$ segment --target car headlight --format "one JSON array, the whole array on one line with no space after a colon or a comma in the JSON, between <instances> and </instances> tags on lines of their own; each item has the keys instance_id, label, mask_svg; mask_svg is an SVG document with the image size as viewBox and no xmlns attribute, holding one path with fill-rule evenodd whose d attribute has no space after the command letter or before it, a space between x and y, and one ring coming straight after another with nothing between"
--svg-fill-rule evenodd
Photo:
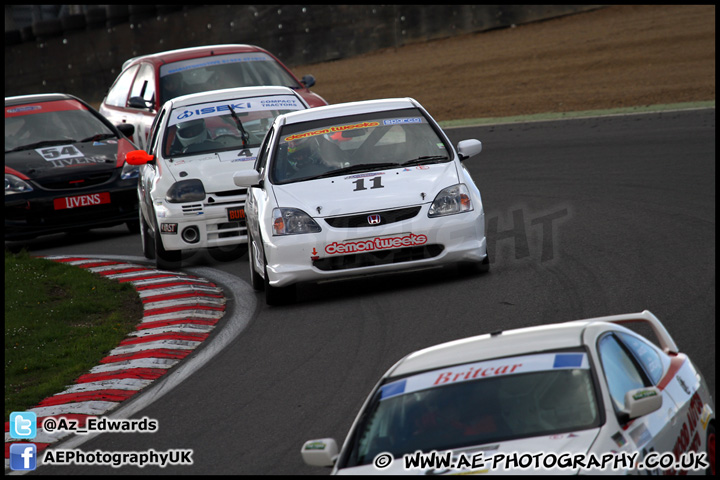
<instances>
[{"instance_id":1,"label":"car headlight","mask_svg":"<svg viewBox=\"0 0 720 480\"><path fill-rule=\"evenodd\" d=\"M436 217L455 214L465 212L472 211L473 208L468 189L465 184L457 184L442 190L435 198L430 207L428 214L429 217Z\"/></svg>"},{"instance_id":2,"label":"car headlight","mask_svg":"<svg viewBox=\"0 0 720 480\"><path fill-rule=\"evenodd\" d=\"M130 164L126 162L123 166L121 173L121 179L124 180L128 179L137 178L139 174L139 167Z\"/></svg>"},{"instance_id":3,"label":"car headlight","mask_svg":"<svg viewBox=\"0 0 720 480\"><path fill-rule=\"evenodd\" d=\"M24 193L29 192L34 190L30 184L14 175L9 174L5 173L5 195L20 193Z\"/></svg>"},{"instance_id":4,"label":"car headlight","mask_svg":"<svg viewBox=\"0 0 720 480\"><path fill-rule=\"evenodd\" d=\"M307 214L301 210L292 208L273 208L273 235L277 236L282 235L289 235L311 233L316 233L321 231L320 226Z\"/></svg>"},{"instance_id":5,"label":"car headlight","mask_svg":"<svg viewBox=\"0 0 720 480\"><path fill-rule=\"evenodd\" d=\"M198 179L191 179L187 180L183 180L175 183L166 191L166 201L170 203L178 203L195 202L204 200L206 195L202 181Z\"/></svg>"}]
</instances>

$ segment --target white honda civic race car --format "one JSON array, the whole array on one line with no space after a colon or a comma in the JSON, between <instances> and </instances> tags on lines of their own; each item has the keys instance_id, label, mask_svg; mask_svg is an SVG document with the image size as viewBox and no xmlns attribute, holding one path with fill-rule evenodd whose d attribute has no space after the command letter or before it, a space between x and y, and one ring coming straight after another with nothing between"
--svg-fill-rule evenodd
<instances>
[{"instance_id":1,"label":"white honda civic race car","mask_svg":"<svg viewBox=\"0 0 720 480\"><path fill-rule=\"evenodd\" d=\"M340 451L334 438L311 440L302 445L301 455L308 465L333 467L333 473L352 474L506 473L513 474L542 473L546 474L715 473L715 407L705 380L688 356L680 351L662 323L649 310L640 313L611 316L500 332L457 340L411 353L388 370L365 401ZM630 323L655 333L657 345L629 328Z\"/></svg>"},{"instance_id":2,"label":"white honda civic race car","mask_svg":"<svg viewBox=\"0 0 720 480\"><path fill-rule=\"evenodd\" d=\"M296 283L458 263L485 272L489 266L486 245L484 212L480 192L461 161L480 152L483 145L477 140L461 140L456 151L441 128L417 101L408 98L356 102L320 107L278 116L264 141L254 168L235 173L235 185L249 189L246 208L251 283L256 290L265 290L267 303L272 305L294 300Z\"/></svg>"},{"instance_id":3,"label":"white honda civic race car","mask_svg":"<svg viewBox=\"0 0 720 480\"><path fill-rule=\"evenodd\" d=\"M289 88L264 86L238 88L206 92L178 97L167 101L156 117L149 134L148 151L138 150L128 153L126 159L129 164L141 166L138 184L139 212L143 252L146 258L155 258L158 268L176 268L180 266L183 251L246 244L245 203L247 190L233 184L233 173L252 168L257 158L258 148L277 115L309 108L305 100Z\"/></svg>"}]
</instances>

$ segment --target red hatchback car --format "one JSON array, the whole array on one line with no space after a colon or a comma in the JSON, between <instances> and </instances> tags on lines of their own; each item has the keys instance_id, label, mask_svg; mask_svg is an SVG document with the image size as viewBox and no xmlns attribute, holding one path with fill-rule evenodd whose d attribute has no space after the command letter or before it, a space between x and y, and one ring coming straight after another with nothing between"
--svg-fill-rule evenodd
<instances>
[{"instance_id":1,"label":"red hatchback car","mask_svg":"<svg viewBox=\"0 0 720 480\"><path fill-rule=\"evenodd\" d=\"M316 82L312 75L306 75L300 80L272 54L258 46L235 44L186 48L136 57L125 62L122 71L109 90L98 110L114 124L130 123L135 127L134 142L142 149L146 149L147 136L156 114L167 100L186 94L229 88L252 86L286 86L296 91L312 107L328 105L324 99L308 89Z\"/></svg>"}]
</instances>

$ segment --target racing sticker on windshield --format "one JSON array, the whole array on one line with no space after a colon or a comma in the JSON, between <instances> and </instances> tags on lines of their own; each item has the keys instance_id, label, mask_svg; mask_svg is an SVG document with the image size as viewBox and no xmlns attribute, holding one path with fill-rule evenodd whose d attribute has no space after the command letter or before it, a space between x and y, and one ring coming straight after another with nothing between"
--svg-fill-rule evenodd
<instances>
[{"instance_id":1,"label":"racing sticker on windshield","mask_svg":"<svg viewBox=\"0 0 720 480\"><path fill-rule=\"evenodd\" d=\"M180 108L173 110L169 121L168 126L198 118L205 118L223 115L231 115L232 111L237 114L257 111L282 110L300 110L305 108L294 96L288 95L283 96L277 96L259 97L241 101L239 100L216 102Z\"/></svg>"},{"instance_id":2,"label":"racing sticker on windshield","mask_svg":"<svg viewBox=\"0 0 720 480\"><path fill-rule=\"evenodd\" d=\"M250 62L267 61L271 61L271 58L265 54L258 52L256 53L246 53L214 56L210 57L202 57L164 65L161 66L160 75L162 77L176 73L190 70L228 64Z\"/></svg>"},{"instance_id":3,"label":"racing sticker on windshield","mask_svg":"<svg viewBox=\"0 0 720 480\"><path fill-rule=\"evenodd\" d=\"M380 123L376 121L371 122L363 122L355 124L337 126L295 134L289 136L284 138L286 142L314 136L346 131L347 130L376 127L380 125Z\"/></svg>"},{"instance_id":4,"label":"racing sticker on windshield","mask_svg":"<svg viewBox=\"0 0 720 480\"><path fill-rule=\"evenodd\" d=\"M427 236L422 234L418 235L410 233L395 236L383 237L378 237L362 240L346 242L342 243L334 242L325 246L324 249L328 255L357 253L381 250L422 245L427 243Z\"/></svg>"},{"instance_id":5,"label":"racing sticker on windshield","mask_svg":"<svg viewBox=\"0 0 720 480\"><path fill-rule=\"evenodd\" d=\"M413 376L385 385L381 389L381 400L404 394L441 386L503 375L507 375L563 369L589 369L589 364L585 353L552 353L523 356L479 362L440 369Z\"/></svg>"},{"instance_id":6,"label":"racing sticker on windshield","mask_svg":"<svg viewBox=\"0 0 720 480\"><path fill-rule=\"evenodd\" d=\"M72 158L81 157L85 156L73 145L59 145L61 146L47 147L34 150L46 161L55 161Z\"/></svg>"},{"instance_id":7,"label":"racing sticker on windshield","mask_svg":"<svg viewBox=\"0 0 720 480\"><path fill-rule=\"evenodd\" d=\"M5 118L42 113L76 110L88 110L80 103L73 100L60 100L58 101L51 101L40 104L31 104L19 106L5 107Z\"/></svg>"},{"instance_id":8,"label":"racing sticker on windshield","mask_svg":"<svg viewBox=\"0 0 720 480\"><path fill-rule=\"evenodd\" d=\"M383 125L387 125L408 124L416 124L423 123L422 118L418 117L410 117L412 118L407 118L389 119L383 120Z\"/></svg>"}]
</instances>

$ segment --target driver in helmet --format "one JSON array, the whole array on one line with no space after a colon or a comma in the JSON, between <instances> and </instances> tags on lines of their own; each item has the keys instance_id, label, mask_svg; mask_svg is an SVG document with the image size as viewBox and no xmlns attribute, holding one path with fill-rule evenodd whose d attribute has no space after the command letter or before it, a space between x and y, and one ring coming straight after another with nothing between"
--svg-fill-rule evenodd
<instances>
[{"instance_id":1,"label":"driver in helmet","mask_svg":"<svg viewBox=\"0 0 720 480\"><path fill-rule=\"evenodd\" d=\"M293 140L288 143L287 153L288 163L293 171L299 171L307 166L321 163L322 159L320 158L317 146L317 140L312 137Z\"/></svg>"},{"instance_id":2,"label":"driver in helmet","mask_svg":"<svg viewBox=\"0 0 720 480\"><path fill-rule=\"evenodd\" d=\"M188 153L196 150L199 145L208 139L208 133L203 119L195 119L178 124L177 131L177 137L183 148L183 153Z\"/></svg>"}]
</instances>

